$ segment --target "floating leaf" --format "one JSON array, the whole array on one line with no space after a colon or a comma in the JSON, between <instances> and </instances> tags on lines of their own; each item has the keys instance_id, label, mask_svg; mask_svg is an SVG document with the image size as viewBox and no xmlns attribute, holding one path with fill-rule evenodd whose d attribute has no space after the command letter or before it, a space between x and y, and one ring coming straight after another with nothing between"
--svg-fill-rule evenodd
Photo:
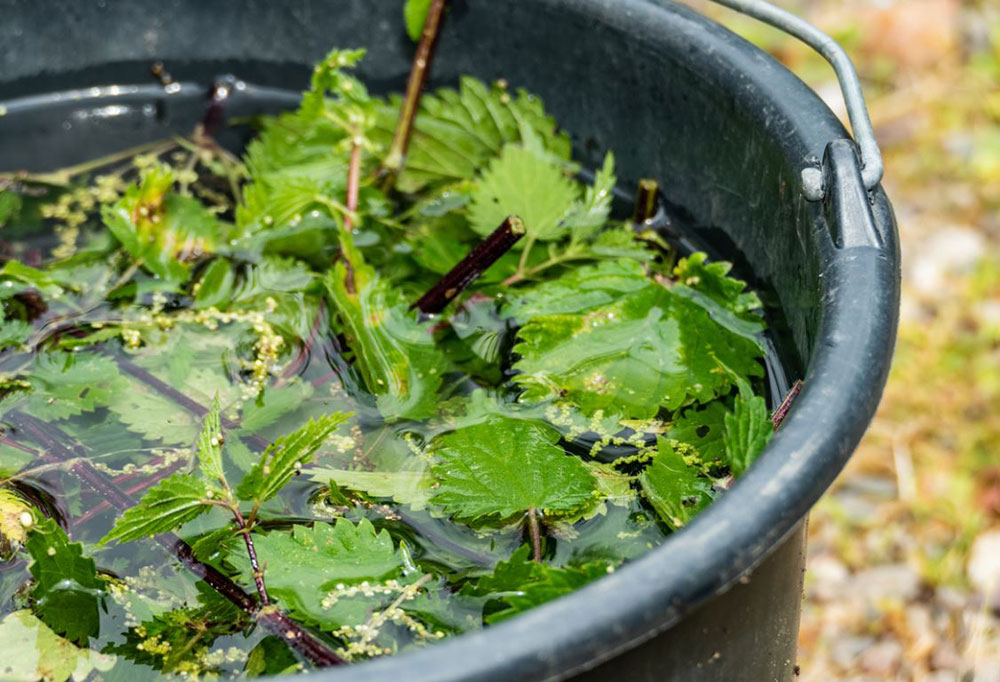
<instances>
[{"instance_id":1,"label":"floating leaf","mask_svg":"<svg viewBox=\"0 0 1000 682\"><path fill-rule=\"evenodd\" d=\"M507 560L498 564L492 574L479 579L474 588L467 588L465 593L483 596L501 602L500 608L488 607L484 622L491 624L501 621L569 593L584 585L608 574L613 570L612 565L604 562L592 562L578 566L556 567L532 561L528 546L523 545Z\"/></svg>"},{"instance_id":2,"label":"floating leaf","mask_svg":"<svg viewBox=\"0 0 1000 682\"><path fill-rule=\"evenodd\" d=\"M503 313L523 323L537 317L559 314L581 313L616 302L624 297L647 288L650 282L641 265L633 260L619 259L573 269L556 279L541 283L529 289L519 290L510 296L510 301L504 308Z\"/></svg>"},{"instance_id":3,"label":"floating leaf","mask_svg":"<svg viewBox=\"0 0 1000 682\"><path fill-rule=\"evenodd\" d=\"M726 454L726 449L724 439L725 419L729 412L721 402L713 402L701 407L691 407L680 412L666 434L668 438L694 446L705 463L723 460Z\"/></svg>"},{"instance_id":4,"label":"floating leaf","mask_svg":"<svg viewBox=\"0 0 1000 682\"><path fill-rule=\"evenodd\" d=\"M353 471L325 468L313 468L308 471L309 479L318 483L332 482L338 487L362 492L372 497L381 498L391 498L397 503L411 506L415 510L423 510L431 498L434 478L422 471Z\"/></svg>"},{"instance_id":5,"label":"floating leaf","mask_svg":"<svg viewBox=\"0 0 1000 682\"><path fill-rule=\"evenodd\" d=\"M728 463L734 476L741 476L767 444L773 434L773 427L765 401L762 397L754 395L748 383L740 377L735 380L739 390L732 412L725 416L725 428L723 438Z\"/></svg>"},{"instance_id":6,"label":"floating leaf","mask_svg":"<svg viewBox=\"0 0 1000 682\"><path fill-rule=\"evenodd\" d=\"M104 595L104 582L98 577L94 560L84 556L80 543L70 543L65 531L52 519L47 519L32 529L25 546L32 559L30 571L36 582L32 591L35 613L54 631L81 646L86 645L89 638L98 636L100 625L99 609Z\"/></svg>"},{"instance_id":7,"label":"floating leaf","mask_svg":"<svg viewBox=\"0 0 1000 682\"><path fill-rule=\"evenodd\" d=\"M673 529L679 528L687 523L693 516L710 502L713 496L711 481L703 476L699 468L688 463L676 448L676 442L664 438L660 438L655 452L649 464L638 477L643 493L664 522Z\"/></svg>"},{"instance_id":8,"label":"floating leaf","mask_svg":"<svg viewBox=\"0 0 1000 682\"><path fill-rule=\"evenodd\" d=\"M15 489L0 485L0 563L4 563L10 560L24 543L28 536L28 532L35 522L34 508Z\"/></svg>"},{"instance_id":9,"label":"floating leaf","mask_svg":"<svg viewBox=\"0 0 1000 682\"><path fill-rule=\"evenodd\" d=\"M284 607L299 617L331 629L354 622L363 622L368 608L362 603L353 603L350 608L337 610L323 607L323 598L339 584L355 585L366 581L372 583L401 576L403 561L387 531L377 532L368 520L362 520L356 525L344 519L338 519L334 525L317 523L312 527L294 526L291 532L274 531L253 536L259 559L266 568L266 578L268 589ZM251 580L251 568L245 552L235 547L228 558L242 573L247 580Z\"/></svg>"},{"instance_id":10,"label":"floating leaf","mask_svg":"<svg viewBox=\"0 0 1000 682\"><path fill-rule=\"evenodd\" d=\"M513 367L521 372L513 379L525 389L521 399L530 402L562 398L579 406L585 413L593 414L600 410L629 419L653 418L661 406L671 410L696 402L707 402L729 391L731 380L727 367L744 377L761 375L760 350L756 343L715 324L706 311L654 282L627 297L585 313L537 316L521 328L514 352L522 357Z\"/></svg>"},{"instance_id":11,"label":"floating leaf","mask_svg":"<svg viewBox=\"0 0 1000 682\"><path fill-rule=\"evenodd\" d=\"M113 206L105 206L102 212L104 223L130 256L152 273L164 279L181 282L185 280L191 262L200 255L213 252L219 242L223 240L222 227L212 213L196 199L175 193L171 189L174 179L173 173L163 167L153 166L144 171L139 184L131 186L120 201Z\"/></svg>"},{"instance_id":12,"label":"floating leaf","mask_svg":"<svg viewBox=\"0 0 1000 682\"><path fill-rule=\"evenodd\" d=\"M596 484L593 477L579 459L568 456L555 444L559 437L553 429L537 423L495 416L480 423L439 436L432 444L432 450L437 459L432 471L440 484L433 499L457 519L474 520L492 516L504 520L533 508L545 514L568 514L579 510L595 500Z\"/></svg>"}]
</instances>

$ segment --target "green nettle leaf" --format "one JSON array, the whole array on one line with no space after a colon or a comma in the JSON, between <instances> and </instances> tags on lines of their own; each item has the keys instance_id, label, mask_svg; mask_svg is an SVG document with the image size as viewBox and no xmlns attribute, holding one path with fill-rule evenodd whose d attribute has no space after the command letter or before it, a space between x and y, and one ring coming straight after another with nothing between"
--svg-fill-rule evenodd
<instances>
[{"instance_id":1,"label":"green nettle leaf","mask_svg":"<svg viewBox=\"0 0 1000 682\"><path fill-rule=\"evenodd\" d=\"M332 303L343 321L349 345L354 354L356 365L368 390L375 395L379 411L387 421L430 417L436 408L437 392L447 365L431 334L430 323L419 322L398 289L379 276L368 266L355 263L355 292L348 291L345 285L346 269L338 262L327 278L327 287Z\"/></svg>"},{"instance_id":2,"label":"green nettle leaf","mask_svg":"<svg viewBox=\"0 0 1000 682\"><path fill-rule=\"evenodd\" d=\"M570 142L568 136L558 130L555 121L546 114L539 98L520 89L514 97L502 82L489 86L471 77L462 77L458 90L444 89L423 95L416 120L404 169L397 182L397 187L404 192L415 192L432 183L448 183L475 177L491 158L495 157L506 143L529 141L553 159L569 160ZM388 146L397 123L401 101L397 96L378 108L376 128L370 133L378 143Z\"/></svg>"},{"instance_id":3,"label":"green nettle leaf","mask_svg":"<svg viewBox=\"0 0 1000 682\"><path fill-rule=\"evenodd\" d=\"M126 382L120 376L117 366L113 359L102 355L58 352L38 353L28 379L36 388L29 402L29 412L42 419L64 419L107 405L123 388Z\"/></svg>"},{"instance_id":4,"label":"green nettle leaf","mask_svg":"<svg viewBox=\"0 0 1000 682\"><path fill-rule=\"evenodd\" d=\"M404 7L404 18L408 35L415 42L419 40L421 36L431 2L431 0L406 0ZM0 225L2 225L2 220L0 220Z\"/></svg>"},{"instance_id":5,"label":"green nettle leaf","mask_svg":"<svg viewBox=\"0 0 1000 682\"><path fill-rule=\"evenodd\" d=\"M560 436L552 428L537 423L498 416L493 416L480 423L439 436L432 442L432 451L437 459L432 471L439 484L433 502L440 504L457 519L477 520L492 516L504 520L532 509L551 515L565 515L578 511L596 500L596 481L580 460L567 455L555 444Z\"/></svg>"},{"instance_id":6,"label":"green nettle leaf","mask_svg":"<svg viewBox=\"0 0 1000 682\"><path fill-rule=\"evenodd\" d=\"M248 433L252 433L270 426L276 422L283 416L296 409L313 394L313 387L309 382L294 381L285 386L278 388L268 388L255 400L244 405L241 424L242 430Z\"/></svg>"},{"instance_id":7,"label":"green nettle leaf","mask_svg":"<svg viewBox=\"0 0 1000 682\"><path fill-rule=\"evenodd\" d=\"M387 531L377 532L369 521L363 520L356 525L344 519L338 519L334 525L317 523L312 527L294 526L291 532L273 531L265 535L255 533L253 537L259 559L266 568L266 579L269 592L296 616L321 625L326 629L334 629L340 625L364 622L370 605L361 601L323 606L324 598L339 585L354 585L364 582L373 583L400 577L404 567L403 559ZM247 580L253 579L249 560L239 547L234 547L228 560L241 571Z\"/></svg>"},{"instance_id":8,"label":"green nettle leaf","mask_svg":"<svg viewBox=\"0 0 1000 682\"><path fill-rule=\"evenodd\" d=\"M465 593L486 597L491 601L499 602L498 607L488 605L484 620L488 624L496 623L569 593L614 571L613 565L603 562L591 562L578 566L556 567L532 561L528 546L523 545L506 561L498 563L493 574L479 579L474 587L465 589Z\"/></svg>"},{"instance_id":9,"label":"green nettle leaf","mask_svg":"<svg viewBox=\"0 0 1000 682\"><path fill-rule=\"evenodd\" d=\"M34 331L33 325L22 320L14 319L0 321L0 348L5 348L11 346L20 346L26 343L29 339Z\"/></svg>"},{"instance_id":10,"label":"green nettle leaf","mask_svg":"<svg viewBox=\"0 0 1000 682\"><path fill-rule=\"evenodd\" d=\"M211 263L195 286L195 307L200 308L218 307L225 308L227 303L231 300L235 281L235 277L232 264L226 258L218 258Z\"/></svg>"},{"instance_id":11,"label":"green nettle leaf","mask_svg":"<svg viewBox=\"0 0 1000 682\"><path fill-rule=\"evenodd\" d=\"M220 405L217 395L212 408L205 417L198 441L198 459L202 473L209 480L225 483L225 476L222 455L222 445L224 441L220 420Z\"/></svg>"},{"instance_id":12,"label":"green nettle leaf","mask_svg":"<svg viewBox=\"0 0 1000 682\"><path fill-rule=\"evenodd\" d=\"M725 416L725 428L723 436L727 461L734 476L740 476L747 470L757 456L765 447L773 434L773 426L764 398L754 395L748 382L738 377L736 381L739 390L732 412Z\"/></svg>"},{"instance_id":13,"label":"green nettle leaf","mask_svg":"<svg viewBox=\"0 0 1000 682\"><path fill-rule=\"evenodd\" d=\"M665 523L673 529L677 529L689 522L693 516L710 502L713 496L711 481L704 477L699 468L688 463L678 450L675 442L665 438L660 438L655 452L649 464L639 476L640 486L646 498Z\"/></svg>"},{"instance_id":14,"label":"green nettle leaf","mask_svg":"<svg viewBox=\"0 0 1000 682\"><path fill-rule=\"evenodd\" d=\"M601 168L595 174L593 184L586 189L583 200L578 204L564 220L564 224L569 227L574 241L580 242L590 238L608 222L613 196L613 191L617 181L614 169L614 157L612 153L608 152Z\"/></svg>"},{"instance_id":15,"label":"green nettle leaf","mask_svg":"<svg viewBox=\"0 0 1000 682\"><path fill-rule=\"evenodd\" d=\"M255 677L272 676L285 674L292 675L299 672L299 662L295 655L283 639L274 635L268 635L259 641L249 653L243 673L249 677Z\"/></svg>"},{"instance_id":16,"label":"green nettle leaf","mask_svg":"<svg viewBox=\"0 0 1000 682\"><path fill-rule=\"evenodd\" d=\"M434 478L423 471L354 471L326 468L313 468L308 471L308 478L318 483L332 483L340 488L363 492L367 495L378 498L390 498L399 504L409 505L415 510L422 510L427 506L433 492Z\"/></svg>"},{"instance_id":17,"label":"green nettle leaf","mask_svg":"<svg viewBox=\"0 0 1000 682\"><path fill-rule=\"evenodd\" d=\"M171 531L196 518L211 508L209 489L203 481L190 475L176 474L148 490L137 505L127 510L117 520L111 531L99 543L105 544L113 540L123 543L149 536Z\"/></svg>"},{"instance_id":18,"label":"green nettle leaf","mask_svg":"<svg viewBox=\"0 0 1000 682\"><path fill-rule=\"evenodd\" d=\"M517 215L523 220L527 234L527 239L549 241L562 238L570 229L564 220L575 207L578 194L577 186L567 177L562 169L534 152L519 145L507 144L503 149L499 158L495 159L478 181L469 208L470 225L478 233L485 236L493 232L508 215Z\"/></svg>"},{"instance_id":19,"label":"green nettle leaf","mask_svg":"<svg viewBox=\"0 0 1000 682\"><path fill-rule=\"evenodd\" d=\"M66 534L53 519L48 519L33 528L24 546L33 560L29 569L35 581L32 596L35 612L52 630L78 645L86 645L89 638L98 636L100 625L99 611L104 595L104 582L98 577L94 560L84 556L80 543L70 543Z\"/></svg>"},{"instance_id":20,"label":"green nettle leaf","mask_svg":"<svg viewBox=\"0 0 1000 682\"><path fill-rule=\"evenodd\" d=\"M705 310L652 281L648 286L616 302L582 313L538 316L522 327L514 351L521 359L513 365L520 373L513 380L525 389L520 400L530 402L563 398L591 415L601 411L630 419L653 418L661 406L671 410L696 402L707 402L726 393L731 385L730 370L741 376L757 376L762 373L760 348L755 341L742 337L715 323Z\"/></svg>"},{"instance_id":21,"label":"green nettle leaf","mask_svg":"<svg viewBox=\"0 0 1000 682\"><path fill-rule=\"evenodd\" d=\"M259 461L244 477L236 489L236 493L239 499L261 503L273 497L300 471L302 466L310 461L314 454L325 441L350 415L342 413L333 413L310 421L298 430L276 440L262 454Z\"/></svg>"},{"instance_id":22,"label":"green nettle leaf","mask_svg":"<svg viewBox=\"0 0 1000 682\"><path fill-rule=\"evenodd\" d=\"M77 681L88 680L93 671L106 672L114 666L114 657L76 646L71 642L59 636L27 610L9 612L0 623L0 678L7 680L62 682L71 679Z\"/></svg>"},{"instance_id":23,"label":"green nettle leaf","mask_svg":"<svg viewBox=\"0 0 1000 682\"><path fill-rule=\"evenodd\" d=\"M742 313L762 307L762 303L755 292L746 290L746 282L727 276L733 265L725 260L706 264L707 256L704 252L697 252L686 258L680 260L674 271L674 275L679 283L701 292L723 307L735 313Z\"/></svg>"},{"instance_id":24,"label":"green nettle leaf","mask_svg":"<svg viewBox=\"0 0 1000 682\"><path fill-rule=\"evenodd\" d=\"M0 191L0 229L18 215L21 209L23 203L20 196L10 190L4 189ZM409 4L419 4L419 0L410 0Z\"/></svg>"},{"instance_id":25,"label":"green nettle leaf","mask_svg":"<svg viewBox=\"0 0 1000 682\"><path fill-rule=\"evenodd\" d=\"M174 174L163 167L154 166L144 171L140 183L129 188L123 198L113 206L104 206L102 215L105 224L129 255L153 274L167 280L179 282L186 279L190 261L201 255L213 252L223 238L221 225L210 211L196 199L171 192Z\"/></svg>"},{"instance_id":26,"label":"green nettle leaf","mask_svg":"<svg viewBox=\"0 0 1000 682\"><path fill-rule=\"evenodd\" d=\"M700 457L706 463L723 460L727 454L724 439L724 421L729 412L721 402L713 402L701 407L694 407L686 409L675 419L667 433L668 438L695 446Z\"/></svg>"},{"instance_id":27,"label":"green nettle leaf","mask_svg":"<svg viewBox=\"0 0 1000 682\"><path fill-rule=\"evenodd\" d=\"M213 651L214 644L219 637L239 635L248 623L242 611L200 582L197 586L197 605L152 612L137 626L129 628L123 641L111 644L103 650L117 655L120 661L126 660L166 673L181 673L177 676L190 676L194 670L202 677L216 679L225 675L226 657L217 655L222 651ZM122 673L130 680L139 673L126 665Z\"/></svg>"},{"instance_id":28,"label":"green nettle leaf","mask_svg":"<svg viewBox=\"0 0 1000 682\"><path fill-rule=\"evenodd\" d=\"M534 318L548 315L580 313L613 303L628 295L647 288L650 282L641 264L631 260L620 259L598 263L570 270L557 279L541 283L529 289L519 290L511 294L510 300L503 310L504 316L512 317L521 322L526 322Z\"/></svg>"},{"instance_id":29,"label":"green nettle leaf","mask_svg":"<svg viewBox=\"0 0 1000 682\"><path fill-rule=\"evenodd\" d=\"M179 407L169 399L136 382L129 382L127 390L117 391L111 398L108 407L128 430L140 434L146 439L166 445L176 445L189 446L195 439L199 432L198 420L193 414Z\"/></svg>"},{"instance_id":30,"label":"green nettle leaf","mask_svg":"<svg viewBox=\"0 0 1000 682\"><path fill-rule=\"evenodd\" d=\"M16 260L8 260L0 271L0 280L4 280L4 286L0 288L0 298L7 298L27 289L35 289L45 298L57 298L63 295L64 290L54 278L49 273L24 264Z\"/></svg>"}]
</instances>

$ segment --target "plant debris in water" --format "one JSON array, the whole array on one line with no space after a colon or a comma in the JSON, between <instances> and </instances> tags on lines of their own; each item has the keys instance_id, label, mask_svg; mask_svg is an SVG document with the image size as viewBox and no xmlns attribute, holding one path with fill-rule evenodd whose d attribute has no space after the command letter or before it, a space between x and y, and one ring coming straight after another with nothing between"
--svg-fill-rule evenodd
<instances>
[{"instance_id":1,"label":"plant debris in water","mask_svg":"<svg viewBox=\"0 0 1000 682\"><path fill-rule=\"evenodd\" d=\"M298 110L262 120L259 135L238 159L213 141L220 97L195 135L51 174L1 176L0 202L5 253L0 282L3 316L0 361L0 676L7 680L271 675L387 655L494 624L598 579L663 541L745 471L774 430L759 388L763 376L760 301L720 263L708 263L700 252L679 260L641 217L622 221L610 215L616 168L610 152L590 183L581 181L568 139L532 94L464 77L457 88L419 94L425 73L407 99L373 97L352 73L363 52L336 50L318 64ZM411 2L406 22L420 29L424 10L440 15L444 2ZM635 216L649 215L649 192ZM607 462L609 446L627 455Z\"/></svg>"}]
</instances>

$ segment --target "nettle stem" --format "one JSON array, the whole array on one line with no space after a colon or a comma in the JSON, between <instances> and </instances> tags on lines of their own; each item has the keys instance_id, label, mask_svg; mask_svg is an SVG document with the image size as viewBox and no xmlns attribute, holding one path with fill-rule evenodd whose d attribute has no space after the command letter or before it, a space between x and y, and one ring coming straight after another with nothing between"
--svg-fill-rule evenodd
<instances>
[{"instance_id":1,"label":"nettle stem","mask_svg":"<svg viewBox=\"0 0 1000 682\"><path fill-rule=\"evenodd\" d=\"M659 186L657 181L649 178L639 180L636 196L633 218L633 222L639 225L642 225L655 216L659 208Z\"/></svg>"},{"instance_id":2,"label":"nettle stem","mask_svg":"<svg viewBox=\"0 0 1000 682\"><path fill-rule=\"evenodd\" d=\"M355 138L352 143L347 177L346 200L346 212L343 219L344 240L349 240L354 229L354 218L357 209L360 184L360 175L362 146L359 139ZM355 269L347 250L342 246L339 253L343 259L345 268L345 289L348 294L356 294Z\"/></svg>"},{"instance_id":3,"label":"nettle stem","mask_svg":"<svg viewBox=\"0 0 1000 682\"><path fill-rule=\"evenodd\" d=\"M255 584L262 605L269 605L271 602L265 586L263 572L260 565L253 540L251 534L252 528L252 524L247 524L237 505L234 502L229 508L233 515L243 537L248 555Z\"/></svg>"},{"instance_id":4,"label":"nettle stem","mask_svg":"<svg viewBox=\"0 0 1000 682\"><path fill-rule=\"evenodd\" d=\"M774 429L777 430L789 412L793 402L801 390L803 385L802 380L796 380L787 394L779 405L772 414L771 419Z\"/></svg>"},{"instance_id":5,"label":"nettle stem","mask_svg":"<svg viewBox=\"0 0 1000 682\"><path fill-rule=\"evenodd\" d=\"M171 532L154 536L155 541L177 557L185 567L224 597L282 640L317 667L326 667L343 663L330 647L283 612L270 605L261 606L237 584L213 567L197 560L188 544ZM8 422L25 437L42 449L36 453L43 461L59 463L73 462L69 470L95 492L104 498L121 513L136 505L136 501L118 487L103 474L92 468L82 447L71 437L56 427L13 409L5 415Z\"/></svg>"},{"instance_id":6,"label":"nettle stem","mask_svg":"<svg viewBox=\"0 0 1000 682\"><path fill-rule=\"evenodd\" d=\"M541 531L536 509L533 507L528 510L527 516L528 528L532 543L533 558L536 563L541 563L542 559L541 542Z\"/></svg>"},{"instance_id":7,"label":"nettle stem","mask_svg":"<svg viewBox=\"0 0 1000 682\"><path fill-rule=\"evenodd\" d=\"M410 306L411 310L415 308L426 314L440 313L447 305L518 242L525 233L525 228L521 219L516 216L508 216L498 228L471 250L468 254L417 301Z\"/></svg>"},{"instance_id":8,"label":"nettle stem","mask_svg":"<svg viewBox=\"0 0 1000 682\"><path fill-rule=\"evenodd\" d=\"M403 169L419 104L429 73L444 14L449 0L432 0L427 15L412 66L394 137L387 156L378 175L384 176L383 189L387 191L392 188L398 175Z\"/></svg>"},{"instance_id":9,"label":"nettle stem","mask_svg":"<svg viewBox=\"0 0 1000 682\"><path fill-rule=\"evenodd\" d=\"M195 137L201 144L208 146L214 143L215 138L222 127L225 105L236 83L232 76L225 76L216 79L212 84L208 92L208 100L203 117L197 129Z\"/></svg>"}]
</instances>

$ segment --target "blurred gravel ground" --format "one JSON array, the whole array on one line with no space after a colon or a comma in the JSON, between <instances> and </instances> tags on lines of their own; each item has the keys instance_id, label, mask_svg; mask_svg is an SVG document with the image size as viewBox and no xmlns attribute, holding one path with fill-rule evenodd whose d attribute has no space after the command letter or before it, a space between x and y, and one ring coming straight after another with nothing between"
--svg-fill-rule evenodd
<instances>
[{"instance_id":1,"label":"blurred gravel ground","mask_svg":"<svg viewBox=\"0 0 1000 682\"><path fill-rule=\"evenodd\" d=\"M880 411L852 462L811 516L809 557L799 654L802 680L1000 682L1000 0L777 0L835 37L846 47L860 70L887 166L885 184L900 223L905 273L900 335L892 374ZM827 65L802 46L772 30L702 3L695 6L734 28L788 64L842 114L838 87Z\"/></svg>"}]
</instances>

